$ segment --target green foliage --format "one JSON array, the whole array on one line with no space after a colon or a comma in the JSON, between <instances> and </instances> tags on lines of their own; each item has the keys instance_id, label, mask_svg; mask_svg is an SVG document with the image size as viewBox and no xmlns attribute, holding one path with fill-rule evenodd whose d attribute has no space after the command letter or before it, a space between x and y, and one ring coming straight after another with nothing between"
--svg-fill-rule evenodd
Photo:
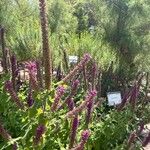
<instances>
[{"instance_id":1,"label":"green foliage","mask_svg":"<svg viewBox=\"0 0 150 150\"><path fill-rule=\"evenodd\" d=\"M126 110L118 113L116 110L112 110L105 116L100 118L100 122L97 122L95 127L93 124L93 134L91 138L91 141L95 150L99 150L100 149L104 150L107 149L116 149L116 147L121 146L122 146L126 138L127 140L130 133L136 126L135 124L132 124L133 120L135 120L135 117L130 110Z\"/></svg>"},{"instance_id":2,"label":"green foliage","mask_svg":"<svg viewBox=\"0 0 150 150\"><path fill-rule=\"evenodd\" d=\"M136 0L131 1L127 0L121 1L122 0L116 1L95 0L87 1L83 0L73 1L57 0L48 2L48 17L50 32L51 30L50 38L55 39L51 41L51 45L53 52L53 59L55 64L59 64L61 58L63 60L62 48L67 49L67 53L71 55L75 54L80 56L86 51L91 53L95 55L96 59L100 60L99 63L103 66L109 66L107 62L117 60L117 65L125 64L125 66L131 71L129 65L135 62L135 70L147 70L149 63L146 62L149 58L149 55L147 55L149 46L149 26L148 26L150 17L148 12L150 11L149 2L145 0L135 1ZM11 48L18 56L21 60L31 59L35 58L39 56L41 51L41 47L40 40L41 42L40 31L40 27L38 7L38 2L34 0L16 0L6 1L2 0L0 4L1 10L1 14L0 18L1 25L5 27L6 31L6 46ZM146 57L142 63L139 59ZM60 37L64 37L62 41L60 43Z\"/></svg>"},{"instance_id":3,"label":"green foliage","mask_svg":"<svg viewBox=\"0 0 150 150\"><path fill-rule=\"evenodd\" d=\"M68 55L76 55L80 58L85 53L90 53L94 61L98 62L98 65L102 73L102 96L105 96L107 91L118 90L123 91L130 83L135 78L135 74L139 71L149 72L150 61L149 60L150 55L149 52L150 40L149 27L150 17L149 13L150 9L150 2L147 0L117 0L92 0L88 1L84 0L69 1L63 0L47 1L48 7L48 20L50 31L49 35L52 52L53 64L54 69L59 65L63 66L63 71L67 70L66 68L64 52ZM53 113L49 110L54 98L56 84L51 91L44 91L34 94L35 105L25 111L18 110L14 103L12 103L10 97L3 88L4 81L10 78L6 76L0 80L0 117L4 126L11 135L13 139L6 143L0 136L0 149L12 149L12 143L17 142L20 150L36 149L55 150L64 150L68 147L71 122L71 120L65 117L68 111L67 107L60 111ZM0 0L0 26L5 27L5 36L6 46L15 52L20 61L39 58L41 55L41 45L39 13L37 0ZM149 122L150 107L149 104L143 107L140 101L137 106L137 109L134 113L129 106L121 112L117 112L115 108L111 109L104 105L94 111L93 120L89 128L92 134L86 146L86 150L110 150L108 149L122 150L126 149L127 140L131 132L137 129L140 120L144 120L145 124ZM44 124L47 130L38 148L33 146L33 138L37 127L40 123ZM85 127L85 113L80 113L80 123L76 139L77 143L80 141L80 133ZM26 103L28 91L28 86L24 85L25 86L17 93L25 105ZM83 94L85 90L81 88L75 97L78 105L84 98ZM134 143L137 150L142 147L137 140ZM68 89L72 88L68 86Z\"/></svg>"},{"instance_id":4,"label":"green foliage","mask_svg":"<svg viewBox=\"0 0 150 150\"><path fill-rule=\"evenodd\" d=\"M77 18L73 17L72 12L74 9L71 5L63 0L60 1L58 0L54 1L49 2L48 13L49 26L51 30L51 34L55 33L58 34L57 36L65 34L72 33L75 31L76 27L76 19Z\"/></svg>"},{"instance_id":5,"label":"green foliage","mask_svg":"<svg viewBox=\"0 0 150 150\"><path fill-rule=\"evenodd\" d=\"M9 77L5 77L1 79L0 86L0 94L1 98L0 105L0 110L1 120L5 128L12 137L11 141L5 142L0 136L0 149L11 149L14 142L16 142L20 149L36 149L43 150L41 149L50 150L48 149L58 150L58 149L62 150L67 148L69 143L69 137L71 129L71 125L72 119L66 118L66 113L70 110L66 106L62 109L54 112L52 112L50 108L54 100L56 89L57 84L53 84L52 91L34 92L34 97L35 102L32 107L26 107L26 110L19 110L13 102L11 102L11 99L3 87L4 81L9 79ZM106 102L102 103L101 106L97 107L94 109L92 121L89 126L89 130L91 131L91 135L86 146L85 150L96 150L103 149L101 150L110 149L118 150L120 149L125 150L126 146L129 136L132 131L137 131L140 121L143 120L145 124L149 122L149 105L141 105L142 100L137 103L135 111L131 109L130 104L127 104L126 108L122 111L117 112L116 108L110 108L106 106ZM39 124L42 124L46 126L46 131L39 145L35 146L33 142L36 130ZM78 127L76 140L79 142L81 133L85 129L85 113L83 112L79 116L80 120L79 127ZM24 85L18 93L19 98L25 104L27 103L28 85ZM83 89L80 86L80 89L73 99L77 100L76 105L78 106L83 101L84 97ZM67 96L71 88L69 85L64 85L64 86L68 92L61 98L61 104ZM134 143L137 150L141 148L141 145L138 140L135 140Z\"/></svg>"}]
</instances>

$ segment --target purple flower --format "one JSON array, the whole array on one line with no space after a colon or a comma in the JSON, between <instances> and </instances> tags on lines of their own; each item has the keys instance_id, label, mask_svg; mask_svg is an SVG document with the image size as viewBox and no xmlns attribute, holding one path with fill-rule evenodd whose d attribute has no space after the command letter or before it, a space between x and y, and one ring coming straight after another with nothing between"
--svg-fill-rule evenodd
<instances>
[{"instance_id":1,"label":"purple flower","mask_svg":"<svg viewBox=\"0 0 150 150\"><path fill-rule=\"evenodd\" d=\"M72 91L74 91L78 88L79 84L79 80L74 80L76 81L73 81L72 87Z\"/></svg>"},{"instance_id":2,"label":"purple flower","mask_svg":"<svg viewBox=\"0 0 150 150\"><path fill-rule=\"evenodd\" d=\"M81 135L81 141L75 148L69 149L72 150L83 150L84 149L84 145L85 145L90 135L90 131L88 130L86 130L82 132Z\"/></svg>"},{"instance_id":3,"label":"purple flower","mask_svg":"<svg viewBox=\"0 0 150 150\"><path fill-rule=\"evenodd\" d=\"M53 111L53 112L57 109L59 102L61 98L65 92L65 90L63 86L59 86L56 91L56 93L54 101L51 107L51 111Z\"/></svg>"},{"instance_id":4,"label":"purple flower","mask_svg":"<svg viewBox=\"0 0 150 150\"><path fill-rule=\"evenodd\" d=\"M67 104L69 107L69 103L71 102L69 102L76 93L77 90L79 86L79 80L75 80L74 82L73 80L72 89L71 87L71 92L67 98L65 100L62 105L58 108L59 110L62 109L65 104Z\"/></svg>"},{"instance_id":5,"label":"purple flower","mask_svg":"<svg viewBox=\"0 0 150 150\"><path fill-rule=\"evenodd\" d=\"M77 66L79 66L79 69L81 69L86 63L90 61L91 57L92 58L90 54L86 53L86 55L85 53L81 60Z\"/></svg>"},{"instance_id":6,"label":"purple flower","mask_svg":"<svg viewBox=\"0 0 150 150\"><path fill-rule=\"evenodd\" d=\"M28 95L27 100L28 107L30 107L34 104L34 100L32 96L32 91L30 90Z\"/></svg>"},{"instance_id":7,"label":"purple flower","mask_svg":"<svg viewBox=\"0 0 150 150\"><path fill-rule=\"evenodd\" d=\"M145 147L149 144L147 143L150 143L150 131L148 135L146 138L145 138L142 144L143 147Z\"/></svg>"},{"instance_id":8,"label":"purple flower","mask_svg":"<svg viewBox=\"0 0 150 150\"><path fill-rule=\"evenodd\" d=\"M81 136L81 140L85 142L87 142L88 139L90 135L90 131L88 130L86 130L82 132Z\"/></svg>"},{"instance_id":9,"label":"purple flower","mask_svg":"<svg viewBox=\"0 0 150 150\"><path fill-rule=\"evenodd\" d=\"M75 67L71 72L70 70L70 73L63 79L61 80L64 82L68 81L68 80L74 76L78 71L82 70L84 65L87 65L85 64L89 62L88 61L92 58L91 57L89 54L85 54L81 60Z\"/></svg>"},{"instance_id":10,"label":"purple flower","mask_svg":"<svg viewBox=\"0 0 150 150\"><path fill-rule=\"evenodd\" d=\"M69 98L67 105L68 103L68 107L70 111L74 109L75 106L73 98L71 98L70 100Z\"/></svg>"},{"instance_id":11,"label":"purple flower","mask_svg":"<svg viewBox=\"0 0 150 150\"><path fill-rule=\"evenodd\" d=\"M36 76L37 72L36 63L34 62L29 61L31 62L26 63L26 67L28 70L29 71L30 83L31 88L37 90L38 89L38 85Z\"/></svg>"},{"instance_id":12,"label":"purple flower","mask_svg":"<svg viewBox=\"0 0 150 150\"><path fill-rule=\"evenodd\" d=\"M67 113L67 117L73 117L77 115L79 113L84 109L86 108L86 107L89 103L90 102L94 99L97 93L94 89L92 92L91 90L86 98L86 100L80 105L78 107Z\"/></svg>"},{"instance_id":13,"label":"purple flower","mask_svg":"<svg viewBox=\"0 0 150 150\"><path fill-rule=\"evenodd\" d=\"M61 66L60 63L56 71L56 77L58 81L61 81L63 75L62 74Z\"/></svg>"},{"instance_id":14,"label":"purple flower","mask_svg":"<svg viewBox=\"0 0 150 150\"><path fill-rule=\"evenodd\" d=\"M37 127L34 139L34 144L37 145L39 144L42 137L46 130L46 127L45 126L41 124L42 125L38 125L38 127Z\"/></svg>"},{"instance_id":15,"label":"purple flower","mask_svg":"<svg viewBox=\"0 0 150 150\"><path fill-rule=\"evenodd\" d=\"M96 96L97 92L96 90L93 90L89 92L89 96L87 96L91 98Z\"/></svg>"},{"instance_id":16,"label":"purple flower","mask_svg":"<svg viewBox=\"0 0 150 150\"><path fill-rule=\"evenodd\" d=\"M90 54L86 53L85 55L84 53L83 59L84 61L88 61L92 58Z\"/></svg>"},{"instance_id":17,"label":"purple flower","mask_svg":"<svg viewBox=\"0 0 150 150\"><path fill-rule=\"evenodd\" d=\"M88 128L88 124L89 124L91 119L91 115L93 108L94 100L93 102L94 99L88 103L87 108L86 120L86 124Z\"/></svg>"},{"instance_id":18,"label":"purple flower","mask_svg":"<svg viewBox=\"0 0 150 150\"><path fill-rule=\"evenodd\" d=\"M28 69L30 73L33 72L31 73L36 73L37 72L36 63L37 62L33 62L29 61L31 62L27 62L25 65L27 69Z\"/></svg>"},{"instance_id":19,"label":"purple flower","mask_svg":"<svg viewBox=\"0 0 150 150\"><path fill-rule=\"evenodd\" d=\"M56 91L57 96L59 96L59 97L63 95L65 91L65 88L62 86L58 86L57 90Z\"/></svg>"},{"instance_id":20,"label":"purple flower","mask_svg":"<svg viewBox=\"0 0 150 150\"><path fill-rule=\"evenodd\" d=\"M5 88L8 93L10 94L11 98L12 101L16 103L16 104L19 108L24 109L24 105L23 104L18 97L16 92L14 91L12 82L10 81L6 81L5 84L4 88Z\"/></svg>"},{"instance_id":21,"label":"purple flower","mask_svg":"<svg viewBox=\"0 0 150 150\"><path fill-rule=\"evenodd\" d=\"M79 124L78 116L76 116L73 120L71 129L70 140L69 148L72 148L74 144L76 136L77 129Z\"/></svg>"}]
</instances>

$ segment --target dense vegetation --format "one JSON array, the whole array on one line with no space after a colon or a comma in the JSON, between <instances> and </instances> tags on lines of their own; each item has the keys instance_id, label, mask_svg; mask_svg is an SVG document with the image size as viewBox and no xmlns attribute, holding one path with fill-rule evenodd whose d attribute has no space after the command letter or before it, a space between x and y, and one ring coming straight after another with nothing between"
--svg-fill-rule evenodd
<instances>
[{"instance_id":1,"label":"dense vegetation","mask_svg":"<svg viewBox=\"0 0 150 150\"><path fill-rule=\"evenodd\" d=\"M72 0L38 0L0 0L0 45L3 71L0 75L0 149L27 150L33 149L46 150L84 150L113 150L140 149L148 144L150 140L150 133L143 138L141 133L144 129L144 125L150 122L149 85L149 68L150 64L149 59L150 33L150 4L149 0ZM122 97L122 101L119 105L113 106L108 106L107 93L114 91L121 91ZM77 63L70 63L68 60L69 55L76 56L79 58ZM22 79L21 70L27 70L29 76L27 80Z\"/></svg>"}]
</instances>

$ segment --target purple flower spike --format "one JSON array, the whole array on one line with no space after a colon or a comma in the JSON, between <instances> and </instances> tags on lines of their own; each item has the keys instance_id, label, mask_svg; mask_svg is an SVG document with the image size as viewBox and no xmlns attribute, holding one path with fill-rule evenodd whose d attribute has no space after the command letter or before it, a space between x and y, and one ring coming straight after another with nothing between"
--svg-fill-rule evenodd
<instances>
[{"instance_id":1,"label":"purple flower spike","mask_svg":"<svg viewBox=\"0 0 150 150\"><path fill-rule=\"evenodd\" d=\"M30 62L32 61L28 62L25 64L26 68L30 71L28 72L36 73L37 72L36 63L34 62Z\"/></svg>"},{"instance_id":2,"label":"purple flower spike","mask_svg":"<svg viewBox=\"0 0 150 150\"><path fill-rule=\"evenodd\" d=\"M60 86L58 87L56 92L57 96L62 96L64 94L65 90L66 89L62 86Z\"/></svg>"},{"instance_id":3,"label":"purple flower spike","mask_svg":"<svg viewBox=\"0 0 150 150\"><path fill-rule=\"evenodd\" d=\"M72 89L77 89L77 88L79 85L79 80L75 80L72 85Z\"/></svg>"},{"instance_id":4,"label":"purple flower spike","mask_svg":"<svg viewBox=\"0 0 150 150\"><path fill-rule=\"evenodd\" d=\"M56 111L57 108L60 100L63 95L65 92L65 90L63 86L59 86L57 89L54 101L51 107L51 111L53 112Z\"/></svg>"},{"instance_id":5,"label":"purple flower spike","mask_svg":"<svg viewBox=\"0 0 150 150\"><path fill-rule=\"evenodd\" d=\"M70 72L66 77L61 80L64 82L65 82L72 78L74 75L78 73L78 71L82 70L83 69L83 65L84 66L88 63L91 58L92 57L88 54L85 54L81 60L75 67L74 69L70 71Z\"/></svg>"},{"instance_id":6,"label":"purple flower spike","mask_svg":"<svg viewBox=\"0 0 150 150\"><path fill-rule=\"evenodd\" d=\"M88 130L84 130L86 131L83 131L81 135L81 139L85 142L87 141L90 135L90 131Z\"/></svg>"},{"instance_id":7,"label":"purple flower spike","mask_svg":"<svg viewBox=\"0 0 150 150\"><path fill-rule=\"evenodd\" d=\"M94 101L90 101L87 106L87 111L86 118L86 122L87 128L89 123L90 123L92 111L93 109L93 105Z\"/></svg>"},{"instance_id":8,"label":"purple flower spike","mask_svg":"<svg viewBox=\"0 0 150 150\"><path fill-rule=\"evenodd\" d=\"M39 144L42 137L46 130L46 127L43 125L39 125L36 130L35 136L34 139L34 144L37 145Z\"/></svg>"},{"instance_id":9,"label":"purple flower spike","mask_svg":"<svg viewBox=\"0 0 150 150\"><path fill-rule=\"evenodd\" d=\"M65 104L68 104L69 107L69 103L71 102L69 102L76 93L77 90L79 86L79 80L76 80L74 81L73 82L70 94L68 96L65 100L63 104L59 107L59 110L62 109Z\"/></svg>"},{"instance_id":10,"label":"purple flower spike","mask_svg":"<svg viewBox=\"0 0 150 150\"><path fill-rule=\"evenodd\" d=\"M84 55L80 62L77 66L79 66L79 69L83 68L83 65L84 67L87 63L88 62L89 62L92 57L91 58L90 54L84 54Z\"/></svg>"},{"instance_id":11,"label":"purple flower spike","mask_svg":"<svg viewBox=\"0 0 150 150\"><path fill-rule=\"evenodd\" d=\"M73 81L71 92L68 98L72 98L76 93L77 90L79 86L80 85L79 80L74 80L76 81Z\"/></svg>"},{"instance_id":12,"label":"purple flower spike","mask_svg":"<svg viewBox=\"0 0 150 150\"><path fill-rule=\"evenodd\" d=\"M11 81L6 81L4 87L9 94L10 94L11 98L12 101L16 103L16 104L19 108L24 109L24 105L20 100L17 95L17 94L13 88L13 85Z\"/></svg>"},{"instance_id":13,"label":"purple flower spike","mask_svg":"<svg viewBox=\"0 0 150 150\"><path fill-rule=\"evenodd\" d=\"M38 89L38 85L36 76L37 72L36 63L34 62L29 61L31 62L26 63L26 68L28 69L29 73L30 81L30 85L32 88L33 89L37 90Z\"/></svg>"},{"instance_id":14,"label":"purple flower spike","mask_svg":"<svg viewBox=\"0 0 150 150\"><path fill-rule=\"evenodd\" d=\"M83 55L85 56L83 57L85 61L88 61L92 58L90 54L87 53Z\"/></svg>"},{"instance_id":15,"label":"purple flower spike","mask_svg":"<svg viewBox=\"0 0 150 150\"><path fill-rule=\"evenodd\" d=\"M95 97L97 95L97 91L95 90L94 90L90 92L89 95L90 96Z\"/></svg>"},{"instance_id":16,"label":"purple flower spike","mask_svg":"<svg viewBox=\"0 0 150 150\"><path fill-rule=\"evenodd\" d=\"M72 124L71 130L70 139L69 149L73 147L75 141L77 130L79 123L78 116L74 118Z\"/></svg>"},{"instance_id":17,"label":"purple flower spike","mask_svg":"<svg viewBox=\"0 0 150 150\"><path fill-rule=\"evenodd\" d=\"M92 92L91 90L86 98L86 100L80 105L78 107L67 113L67 117L71 117L70 118L75 116L81 112L82 110L86 108L86 107L89 103L89 102L93 101L93 100L95 97L97 93L94 89Z\"/></svg>"},{"instance_id":18,"label":"purple flower spike","mask_svg":"<svg viewBox=\"0 0 150 150\"><path fill-rule=\"evenodd\" d=\"M30 90L28 95L27 100L28 107L30 107L34 104L34 100L32 96L32 91Z\"/></svg>"},{"instance_id":19,"label":"purple flower spike","mask_svg":"<svg viewBox=\"0 0 150 150\"><path fill-rule=\"evenodd\" d=\"M88 130L86 130L82 132L81 137L81 141L75 148L69 149L72 150L83 150L84 149L84 145L85 145L90 135L90 131Z\"/></svg>"},{"instance_id":20,"label":"purple flower spike","mask_svg":"<svg viewBox=\"0 0 150 150\"><path fill-rule=\"evenodd\" d=\"M72 98L68 100L68 107L70 111L74 109L75 106L73 98Z\"/></svg>"},{"instance_id":21,"label":"purple flower spike","mask_svg":"<svg viewBox=\"0 0 150 150\"><path fill-rule=\"evenodd\" d=\"M91 115L93 110L94 99L92 98L91 99L87 105L87 109L86 120L86 126L88 127L89 124L91 119ZM95 97L97 93L96 90L92 90L94 91L91 91L87 97L88 98L89 97Z\"/></svg>"}]
</instances>

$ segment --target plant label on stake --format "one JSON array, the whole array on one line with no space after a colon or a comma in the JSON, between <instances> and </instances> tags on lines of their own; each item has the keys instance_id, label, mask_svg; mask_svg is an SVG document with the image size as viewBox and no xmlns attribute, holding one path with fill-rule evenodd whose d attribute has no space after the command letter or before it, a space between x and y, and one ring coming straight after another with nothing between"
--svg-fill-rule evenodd
<instances>
[{"instance_id":1,"label":"plant label on stake","mask_svg":"<svg viewBox=\"0 0 150 150\"><path fill-rule=\"evenodd\" d=\"M119 92L109 92L107 93L108 103L109 106L112 106L120 104L122 99L121 96L121 92L117 91Z\"/></svg>"},{"instance_id":2,"label":"plant label on stake","mask_svg":"<svg viewBox=\"0 0 150 150\"><path fill-rule=\"evenodd\" d=\"M69 63L77 63L78 59L78 56L69 56Z\"/></svg>"}]
</instances>

